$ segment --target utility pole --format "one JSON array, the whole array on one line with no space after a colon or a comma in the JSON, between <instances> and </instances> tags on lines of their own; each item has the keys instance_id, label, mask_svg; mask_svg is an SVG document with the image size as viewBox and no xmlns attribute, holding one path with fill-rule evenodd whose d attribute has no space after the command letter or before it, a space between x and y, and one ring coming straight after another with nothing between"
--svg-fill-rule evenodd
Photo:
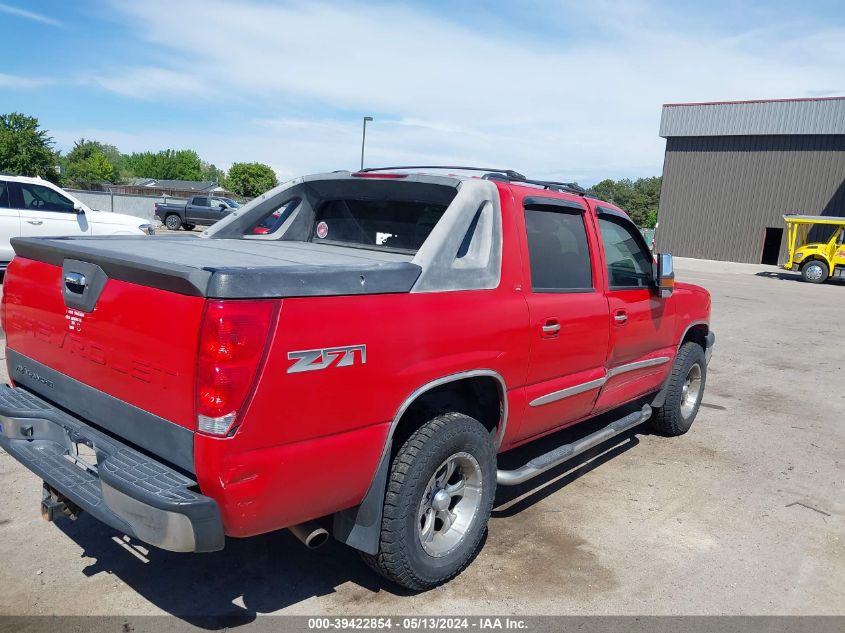
<instances>
[{"instance_id":1,"label":"utility pole","mask_svg":"<svg viewBox=\"0 0 845 633\"><path fill-rule=\"evenodd\" d=\"M364 154L366 135L367 122L373 122L373 117L369 116L364 116L363 119L362 145L361 150L361 163L360 167L363 171L364 165Z\"/></svg>"}]
</instances>

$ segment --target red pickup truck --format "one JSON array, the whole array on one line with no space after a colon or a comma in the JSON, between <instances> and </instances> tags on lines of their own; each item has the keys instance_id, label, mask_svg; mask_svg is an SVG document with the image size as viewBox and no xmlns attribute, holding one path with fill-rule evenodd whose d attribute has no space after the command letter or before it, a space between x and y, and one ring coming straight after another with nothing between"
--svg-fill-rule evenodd
<instances>
[{"instance_id":1,"label":"red pickup truck","mask_svg":"<svg viewBox=\"0 0 845 633\"><path fill-rule=\"evenodd\" d=\"M700 287L675 282L670 254L653 258L634 223L616 206L592 198L576 185L532 180L510 170L491 170L478 178L394 168L299 177L259 197L197 238L23 238L12 240L17 255L7 270L2 308L11 385L0 388L0 446L43 480L42 513L48 520L85 511L121 532L166 550L205 552L223 549L226 537L245 537L288 527L311 547L331 536L360 550L372 568L406 588L428 589L458 574L478 552L498 485L517 485L643 422L667 436L688 431L701 402L714 336L709 327L710 295ZM497 454L606 412L612 423L511 470L497 469Z\"/></svg>"}]
</instances>

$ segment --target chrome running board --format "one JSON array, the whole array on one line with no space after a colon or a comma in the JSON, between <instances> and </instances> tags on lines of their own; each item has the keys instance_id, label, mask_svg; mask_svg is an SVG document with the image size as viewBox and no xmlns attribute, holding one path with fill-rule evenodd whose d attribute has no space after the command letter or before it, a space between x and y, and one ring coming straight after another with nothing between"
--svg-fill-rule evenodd
<instances>
[{"instance_id":1,"label":"chrome running board","mask_svg":"<svg viewBox=\"0 0 845 633\"><path fill-rule=\"evenodd\" d=\"M533 459L520 468L513 470L497 470L497 481L498 485L510 486L522 483L618 435L648 420L651 416L652 410L649 405L644 405L641 411L635 412L611 423L605 427L575 442L563 445L545 454Z\"/></svg>"}]
</instances>

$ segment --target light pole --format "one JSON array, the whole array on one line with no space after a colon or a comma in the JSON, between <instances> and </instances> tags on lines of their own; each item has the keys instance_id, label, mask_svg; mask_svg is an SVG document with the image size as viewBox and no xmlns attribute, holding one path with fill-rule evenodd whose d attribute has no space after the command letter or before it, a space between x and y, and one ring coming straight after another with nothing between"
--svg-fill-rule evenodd
<instances>
[{"instance_id":1,"label":"light pole","mask_svg":"<svg viewBox=\"0 0 845 633\"><path fill-rule=\"evenodd\" d=\"M365 146L366 132L367 122L372 122L374 117L368 116L364 116L363 119L362 145L361 152L361 171L364 167L364 150Z\"/></svg>"}]
</instances>

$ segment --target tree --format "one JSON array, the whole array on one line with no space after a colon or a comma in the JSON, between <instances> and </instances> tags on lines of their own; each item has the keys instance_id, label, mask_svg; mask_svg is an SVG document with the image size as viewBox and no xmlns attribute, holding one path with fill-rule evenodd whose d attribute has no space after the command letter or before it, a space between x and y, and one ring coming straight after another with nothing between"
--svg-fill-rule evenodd
<instances>
[{"instance_id":1,"label":"tree","mask_svg":"<svg viewBox=\"0 0 845 633\"><path fill-rule=\"evenodd\" d=\"M126 158L127 166L135 176L142 178L188 180L198 181L202 179L201 161L197 153L192 150L163 150L155 153L151 152L134 153Z\"/></svg>"},{"instance_id":2,"label":"tree","mask_svg":"<svg viewBox=\"0 0 845 633\"><path fill-rule=\"evenodd\" d=\"M73 149L67 155L64 160L66 168L63 179L66 184L82 188L90 188L94 185L105 182L114 182L119 174L118 164L122 161L119 151L113 146L105 145L96 141L90 141L83 138L75 142Z\"/></svg>"},{"instance_id":3,"label":"tree","mask_svg":"<svg viewBox=\"0 0 845 633\"><path fill-rule=\"evenodd\" d=\"M234 163L230 169L226 181L229 189L235 193L245 197L255 197L276 186L278 182L275 172L269 166L259 163Z\"/></svg>"},{"instance_id":4,"label":"tree","mask_svg":"<svg viewBox=\"0 0 845 633\"><path fill-rule=\"evenodd\" d=\"M201 180L214 182L221 185L225 182L226 176L226 172L218 168L212 164L201 160Z\"/></svg>"},{"instance_id":5,"label":"tree","mask_svg":"<svg viewBox=\"0 0 845 633\"><path fill-rule=\"evenodd\" d=\"M0 171L16 175L39 176L58 183L59 176L55 168L57 156L52 149L53 141L44 130L40 130L38 119L15 112L0 115Z\"/></svg>"},{"instance_id":6,"label":"tree","mask_svg":"<svg viewBox=\"0 0 845 633\"><path fill-rule=\"evenodd\" d=\"M603 180L592 187L591 192L599 198L615 204L626 211L638 226L652 229L657 220L660 192L662 181L662 177L652 177L650 178L640 178L635 181L624 179L617 181L610 179Z\"/></svg>"}]
</instances>

